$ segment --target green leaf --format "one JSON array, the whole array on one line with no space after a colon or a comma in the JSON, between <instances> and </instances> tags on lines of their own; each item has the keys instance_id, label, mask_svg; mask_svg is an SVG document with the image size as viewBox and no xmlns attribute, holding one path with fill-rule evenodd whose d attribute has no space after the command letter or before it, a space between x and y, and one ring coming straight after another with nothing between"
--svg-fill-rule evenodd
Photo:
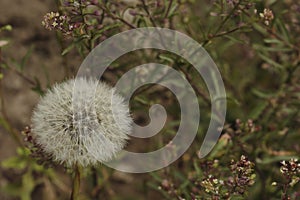
<instances>
[{"instance_id":1,"label":"green leaf","mask_svg":"<svg viewBox=\"0 0 300 200\"><path fill-rule=\"evenodd\" d=\"M23 174L22 180L21 197L20 195L21 199L22 200L31 200L31 194L33 190L35 187L35 182L32 176L31 172L27 172L24 176Z\"/></svg>"},{"instance_id":2,"label":"green leaf","mask_svg":"<svg viewBox=\"0 0 300 200\"><path fill-rule=\"evenodd\" d=\"M153 183L147 183L147 185L148 187L153 189L159 192L163 195L166 200L171 200L170 196L166 191L159 189L158 185Z\"/></svg>"},{"instance_id":3,"label":"green leaf","mask_svg":"<svg viewBox=\"0 0 300 200\"><path fill-rule=\"evenodd\" d=\"M171 17L175 15L177 10L178 10L178 3L175 1L173 1L168 13L168 15L166 16L167 18ZM168 11L166 10L165 10L166 12ZM165 16L166 14L167 13L164 14Z\"/></svg>"},{"instance_id":4,"label":"green leaf","mask_svg":"<svg viewBox=\"0 0 300 200\"><path fill-rule=\"evenodd\" d=\"M276 68L280 70L284 69L284 66L278 63L270 58L266 56L261 53L258 53L258 55L259 55L261 59L270 64Z\"/></svg>"},{"instance_id":5,"label":"green leaf","mask_svg":"<svg viewBox=\"0 0 300 200\"><path fill-rule=\"evenodd\" d=\"M137 96L133 99L137 101L137 102L141 102L140 103L145 105L149 105L149 102L145 99L142 98L138 96Z\"/></svg>"},{"instance_id":6,"label":"green leaf","mask_svg":"<svg viewBox=\"0 0 300 200\"><path fill-rule=\"evenodd\" d=\"M174 177L175 177L181 181L182 182L186 182L184 181L188 180L180 171L174 170L173 173Z\"/></svg>"},{"instance_id":7,"label":"green leaf","mask_svg":"<svg viewBox=\"0 0 300 200\"><path fill-rule=\"evenodd\" d=\"M70 52L75 46L77 48L79 53L83 56L84 55L82 51L83 50L82 47L83 43L84 45L84 40L86 39L90 39L90 36L88 35L81 35L81 36L76 38L67 48L65 48L61 54L63 56Z\"/></svg>"},{"instance_id":8,"label":"green leaf","mask_svg":"<svg viewBox=\"0 0 300 200\"><path fill-rule=\"evenodd\" d=\"M114 23L114 24L106 26L100 30L95 33L95 35L93 35L92 40L93 42L97 39L103 35L103 32L119 27L123 24L121 23Z\"/></svg>"},{"instance_id":9,"label":"green leaf","mask_svg":"<svg viewBox=\"0 0 300 200\"><path fill-rule=\"evenodd\" d=\"M19 71L23 71L24 68L30 56L31 55L34 48L34 45L32 45L21 60L19 63L17 60L16 60L12 58L11 61Z\"/></svg>"},{"instance_id":10,"label":"green leaf","mask_svg":"<svg viewBox=\"0 0 300 200\"><path fill-rule=\"evenodd\" d=\"M6 25L0 28L0 32L3 31L11 31L12 30L12 26L10 25Z\"/></svg>"},{"instance_id":11,"label":"green leaf","mask_svg":"<svg viewBox=\"0 0 300 200\"><path fill-rule=\"evenodd\" d=\"M0 117L0 124L5 130L10 131L10 127L7 121L2 117Z\"/></svg>"},{"instance_id":12,"label":"green leaf","mask_svg":"<svg viewBox=\"0 0 300 200\"><path fill-rule=\"evenodd\" d=\"M11 196L14 196L15 197L20 195L20 184L18 183L9 183L5 185L1 188L0 187L0 191L2 191L2 192Z\"/></svg>"},{"instance_id":13,"label":"green leaf","mask_svg":"<svg viewBox=\"0 0 300 200\"><path fill-rule=\"evenodd\" d=\"M289 52L293 50L291 48L287 48L280 46L271 47L263 46L259 44L253 44L253 48L256 50L263 52L263 51L274 52Z\"/></svg>"},{"instance_id":14,"label":"green leaf","mask_svg":"<svg viewBox=\"0 0 300 200\"><path fill-rule=\"evenodd\" d=\"M259 32L264 35L268 35L268 31L263 27L259 24L257 23L253 23L253 27Z\"/></svg>"},{"instance_id":15,"label":"green leaf","mask_svg":"<svg viewBox=\"0 0 300 200\"><path fill-rule=\"evenodd\" d=\"M278 27L279 31L284 39L287 40L285 41L290 43L290 39L289 32L286 28L286 24L281 20L280 21L277 17L276 24L275 22L277 29Z\"/></svg>"},{"instance_id":16,"label":"green leaf","mask_svg":"<svg viewBox=\"0 0 300 200\"><path fill-rule=\"evenodd\" d=\"M34 87L30 88L37 93L41 95L45 94L44 93L44 90L43 90L40 82L37 77L34 78L35 80L36 85Z\"/></svg>"},{"instance_id":17,"label":"green leaf","mask_svg":"<svg viewBox=\"0 0 300 200\"><path fill-rule=\"evenodd\" d=\"M70 52L75 46L75 43L73 43L70 45L66 48L65 48L61 54L63 56Z\"/></svg>"},{"instance_id":18,"label":"green leaf","mask_svg":"<svg viewBox=\"0 0 300 200\"><path fill-rule=\"evenodd\" d=\"M283 47L283 42L277 39L271 38L273 39L264 39L264 42L268 44L281 44Z\"/></svg>"},{"instance_id":19,"label":"green leaf","mask_svg":"<svg viewBox=\"0 0 300 200\"><path fill-rule=\"evenodd\" d=\"M158 58L159 56L159 58L168 62L171 64L175 63L174 62L174 59L172 57L167 55L168 54L163 55L165 54L159 54Z\"/></svg>"},{"instance_id":20,"label":"green leaf","mask_svg":"<svg viewBox=\"0 0 300 200\"><path fill-rule=\"evenodd\" d=\"M5 168L6 169L17 169L21 170L25 168L27 165L27 164L26 160L21 158L17 156L13 157L11 157L6 160L2 161L1 163L1 167Z\"/></svg>"},{"instance_id":21,"label":"green leaf","mask_svg":"<svg viewBox=\"0 0 300 200\"><path fill-rule=\"evenodd\" d=\"M34 45L32 45L29 49L25 55L22 59L20 65L20 71L22 71L24 69L25 65L27 62L32 53L32 52L34 49Z\"/></svg>"},{"instance_id":22,"label":"green leaf","mask_svg":"<svg viewBox=\"0 0 300 200\"><path fill-rule=\"evenodd\" d=\"M230 198L230 200L243 200L246 198L244 196L236 195L232 195Z\"/></svg>"},{"instance_id":23,"label":"green leaf","mask_svg":"<svg viewBox=\"0 0 300 200\"><path fill-rule=\"evenodd\" d=\"M7 63L1 62L3 63L0 63L1 68L6 69L10 68L9 67Z\"/></svg>"},{"instance_id":24,"label":"green leaf","mask_svg":"<svg viewBox=\"0 0 300 200\"><path fill-rule=\"evenodd\" d=\"M299 159L299 156L291 155L286 155L284 156L278 156L266 157L261 159L257 158L256 161L257 163L264 164L268 164L278 162L285 160L289 160L293 158L295 158Z\"/></svg>"},{"instance_id":25,"label":"green leaf","mask_svg":"<svg viewBox=\"0 0 300 200\"><path fill-rule=\"evenodd\" d=\"M264 102L259 103L251 112L249 115L249 118L252 119L257 119L265 109L268 105L268 102L264 101Z\"/></svg>"},{"instance_id":26,"label":"green leaf","mask_svg":"<svg viewBox=\"0 0 300 200\"><path fill-rule=\"evenodd\" d=\"M238 101L239 100L233 97L227 96L226 99L228 102L231 102L239 106L240 105L242 104ZM216 98L215 101L219 100L223 100L225 98Z\"/></svg>"},{"instance_id":27,"label":"green leaf","mask_svg":"<svg viewBox=\"0 0 300 200\"><path fill-rule=\"evenodd\" d=\"M154 173L150 173L150 174L156 181L161 182L162 180L162 179L157 173L153 172Z\"/></svg>"},{"instance_id":28,"label":"green leaf","mask_svg":"<svg viewBox=\"0 0 300 200\"><path fill-rule=\"evenodd\" d=\"M147 24L145 18L142 16L137 16L137 25L139 28L143 27L147 27Z\"/></svg>"},{"instance_id":29,"label":"green leaf","mask_svg":"<svg viewBox=\"0 0 300 200\"><path fill-rule=\"evenodd\" d=\"M196 161L197 160L194 160L193 165L197 174L197 175L201 177L203 175L202 171L199 167Z\"/></svg>"},{"instance_id":30,"label":"green leaf","mask_svg":"<svg viewBox=\"0 0 300 200\"><path fill-rule=\"evenodd\" d=\"M0 190L11 196L18 197L21 197L17 199L26 200L31 200L31 194L34 189L36 185L36 183L33 178L31 172L28 172L22 176L22 184L18 183L8 183Z\"/></svg>"},{"instance_id":31,"label":"green leaf","mask_svg":"<svg viewBox=\"0 0 300 200\"><path fill-rule=\"evenodd\" d=\"M231 143L229 143L227 138L225 137L221 137L218 141L216 145L215 145L213 149L209 154L207 158L210 159L214 159L214 158L222 156L225 152L224 150L228 149L227 148L227 146L231 145Z\"/></svg>"},{"instance_id":32,"label":"green leaf","mask_svg":"<svg viewBox=\"0 0 300 200\"><path fill-rule=\"evenodd\" d=\"M225 35L224 37L236 43L246 44L248 43L244 40L228 35Z\"/></svg>"},{"instance_id":33,"label":"green leaf","mask_svg":"<svg viewBox=\"0 0 300 200\"><path fill-rule=\"evenodd\" d=\"M276 0L269 0L267 3L268 6L270 6L276 3L278 1Z\"/></svg>"},{"instance_id":34,"label":"green leaf","mask_svg":"<svg viewBox=\"0 0 300 200\"><path fill-rule=\"evenodd\" d=\"M17 148L17 154L20 156L29 156L30 154L30 149L26 148L19 148L21 147Z\"/></svg>"},{"instance_id":35,"label":"green leaf","mask_svg":"<svg viewBox=\"0 0 300 200\"><path fill-rule=\"evenodd\" d=\"M264 99L268 99L276 95L274 94L269 94L265 92L259 90L255 88L254 87L251 91L254 95L260 98Z\"/></svg>"}]
</instances>

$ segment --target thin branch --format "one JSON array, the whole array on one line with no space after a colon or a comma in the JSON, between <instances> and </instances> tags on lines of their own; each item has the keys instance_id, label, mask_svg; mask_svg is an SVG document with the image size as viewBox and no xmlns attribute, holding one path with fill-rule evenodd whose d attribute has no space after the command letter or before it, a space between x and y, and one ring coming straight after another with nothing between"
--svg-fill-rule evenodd
<instances>
[{"instance_id":1,"label":"thin branch","mask_svg":"<svg viewBox=\"0 0 300 200\"><path fill-rule=\"evenodd\" d=\"M7 132L11 134L11 135L15 141L20 147L24 147L24 145L21 140L19 136L19 131L14 128L9 120L5 110L5 103L3 97L2 85L2 81L0 81L0 95L1 107L1 111L3 119L1 125L5 128Z\"/></svg>"},{"instance_id":2,"label":"thin branch","mask_svg":"<svg viewBox=\"0 0 300 200\"><path fill-rule=\"evenodd\" d=\"M147 5L146 4L145 0L141 0L143 7L143 8L149 17L151 22L155 28L156 26L157 28L157 26L154 19L153 18L149 10Z\"/></svg>"},{"instance_id":3,"label":"thin branch","mask_svg":"<svg viewBox=\"0 0 300 200\"><path fill-rule=\"evenodd\" d=\"M102 9L103 12L105 12L112 18L120 21L124 24L133 29L136 29L136 27L124 19L112 13L107 7L100 4L98 5L100 9Z\"/></svg>"},{"instance_id":4,"label":"thin branch","mask_svg":"<svg viewBox=\"0 0 300 200\"><path fill-rule=\"evenodd\" d=\"M170 0L169 4L167 8L167 10L165 14L164 18L167 18L169 14L172 4L173 4L173 0Z\"/></svg>"},{"instance_id":5,"label":"thin branch","mask_svg":"<svg viewBox=\"0 0 300 200\"><path fill-rule=\"evenodd\" d=\"M192 78L190 74L188 73L183 69L181 69L181 73L182 71L183 73L189 82L196 93L203 98L204 102L209 106L211 106L211 102L209 98L207 97L203 91L192 82Z\"/></svg>"},{"instance_id":6,"label":"thin branch","mask_svg":"<svg viewBox=\"0 0 300 200\"><path fill-rule=\"evenodd\" d=\"M234 13L241 3L241 1L239 1L234 7L231 11L221 23L220 25L215 32L215 34L213 35L217 35L222 29L226 23Z\"/></svg>"}]
</instances>

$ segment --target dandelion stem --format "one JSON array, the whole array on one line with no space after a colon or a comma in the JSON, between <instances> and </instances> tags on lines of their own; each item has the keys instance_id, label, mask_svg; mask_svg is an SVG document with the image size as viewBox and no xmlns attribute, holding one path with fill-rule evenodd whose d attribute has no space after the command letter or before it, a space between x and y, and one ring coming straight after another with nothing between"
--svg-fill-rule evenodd
<instances>
[{"instance_id":1,"label":"dandelion stem","mask_svg":"<svg viewBox=\"0 0 300 200\"><path fill-rule=\"evenodd\" d=\"M77 163L74 167L74 173L73 184L71 196L71 200L77 200L79 199L80 185L80 169L78 164Z\"/></svg>"}]
</instances>

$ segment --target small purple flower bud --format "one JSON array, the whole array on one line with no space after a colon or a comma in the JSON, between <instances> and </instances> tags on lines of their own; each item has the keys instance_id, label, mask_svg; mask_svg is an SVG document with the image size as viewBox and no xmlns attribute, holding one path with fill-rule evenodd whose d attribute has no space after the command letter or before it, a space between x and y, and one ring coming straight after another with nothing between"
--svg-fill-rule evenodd
<instances>
[{"instance_id":1,"label":"small purple flower bud","mask_svg":"<svg viewBox=\"0 0 300 200\"><path fill-rule=\"evenodd\" d=\"M99 30L103 28L103 25L102 24L98 24L96 28Z\"/></svg>"},{"instance_id":2,"label":"small purple flower bud","mask_svg":"<svg viewBox=\"0 0 300 200\"><path fill-rule=\"evenodd\" d=\"M98 5L99 1L97 0L92 0L89 2L93 5Z\"/></svg>"},{"instance_id":3,"label":"small purple flower bud","mask_svg":"<svg viewBox=\"0 0 300 200\"><path fill-rule=\"evenodd\" d=\"M94 11L94 15L99 16L101 15L101 12L99 10L95 10L97 11Z\"/></svg>"},{"instance_id":4,"label":"small purple flower bud","mask_svg":"<svg viewBox=\"0 0 300 200\"><path fill-rule=\"evenodd\" d=\"M129 14L133 16L136 16L138 13L134 10L129 10Z\"/></svg>"},{"instance_id":5,"label":"small purple flower bud","mask_svg":"<svg viewBox=\"0 0 300 200\"><path fill-rule=\"evenodd\" d=\"M93 30L94 28L94 26L90 25L88 26L87 27L88 30Z\"/></svg>"},{"instance_id":6,"label":"small purple flower bud","mask_svg":"<svg viewBox=\"0 0 300 200\"><path fill-rule=\"evenodd\" d=\"M70 6L70 2L68 1L64 1L63 5L64 3L64 6Z\"/></svg>"}]
</instances>

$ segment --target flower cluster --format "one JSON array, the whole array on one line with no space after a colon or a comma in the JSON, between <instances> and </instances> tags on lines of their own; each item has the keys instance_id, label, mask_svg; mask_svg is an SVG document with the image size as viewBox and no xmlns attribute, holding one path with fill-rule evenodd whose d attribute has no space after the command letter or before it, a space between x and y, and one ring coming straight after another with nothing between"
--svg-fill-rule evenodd
<instances>
[{"instance_id":1,"label":"flower cluster","mask_svg":"<svg viewBox=\"0 0 300 200\"><path fill-rule=\"evenodd\" d=\"M21 132L24 137L25 144L26 146L30 151L30 156L35 159L36 159L37 163L40 164L44 165L46 167L50 167L54 165L53 159L52 155L45 152L41 145L37 143L37 142L33 136L30 126L26 126L24 130Z\"/></svg>"},{"instance_id":2,"label":"flower cluster","mask_svg":"<svg viewBox=\"0 0 300 200\"><path fill-rule=\"evenodd\" d=\"M67 35L71 34L71 33L76 27L76 25L71 23L69 18L65 15L61 15L57 12L49 12L51 13L47 13L44 17L44 21L43 19L42 24L46 29L51 30L58 30Z\"/></svg>"},{"instance_id":3,"label":"flower cluster","mask_svg":"<svg viewBox=\"0 0 300 200\"><path fill-rule=\"evenodd\" d=\"M284 181L282 182L272 182L272 184L271 185L275 187L278 185L282 192L281 197L282 200L299 199L296 197L299 197L299 193L297 192L292 193L290 189L296 185L300 180L300 164L297 159L293 158L291 160L287 161L281 161L280 173L283 175L284 179Z\"/></svg>"},{"instance_id":4,"label":"flower cluster","mask_svg":"<svg viewBox=\"0 0 300 200\"><path fill-rule=\"evenodd\" d=\"M161 190L167 191L168 193L168 194L172 195L177 194L177 191L174 184L171 180L165 179L164 178L161 182L161 184L158 189Z\"/></svg>"},{"instance_id":5,"label":"flower cluster","mask_svg":"<svg viewBox=\"0 0 300 200\"><path fill-rule=\"evenodd\" d=\"M244 155L242 155L239 161L235 162L233 159L231 162L230 169L233 175L232 177L229 177L228 184L230 186L236 190L239 194L244 194L247 188L248 187L253 185L254 183L255 176L254 171L254 163L253 163L247 159Z\"/></svg>"},{"instance_id":6,"label":"flower cluster","mask_svg":"<svg viewBox=\"0 0 300 200\"><path fill-rule=\"evenodd\" d=\"M281 165L280 172L290 181L288 181L290 186L294 186L296 184L300 181L300 164L297 159L291 159L291 160L287 162L288 161L283 161L281 162L282 166Z\"/></svg>"},{"instance_id":7,"label":"flower cluster","mask_svg":"<svg viewBox=\"0 0 300 200\"><path fill-rule=\"evenodd\" d=\"M226 1L226 2L228 6L226 7L229 9L222 10L221 14L218 10L218 12L210 12L211 16L228 16L232 11L233 15L231 16L235 17L239 16L243 13L246 12L255 6L255 4L249 1L230 0L229 0ZM239 24L243 24L242 22Z\"/></svg>"},{"instance_id":8,"label":"flower cluster","mask_svg":"<svg viewBox=\"0 0 300 200\"><path fill-rule=\"evenodd\" d=\"M204 188L205 192L212 195L214 199L218 199L229 198L231 194L232 195L242 195L246 192L248 187L252 186L254 183L255 176L254 171L254 163L253 163L247 159L244 155L242 155L239 161L236 161L232 160L229 168L230 170L230 176L229 176L223 180L215 178L213 175L208 175L208 177L202 180L200 184L200 186Z\"/></svg>"},{"instance_id":9,"label":"flower cluster","mask_svg":"<svg viewBox=\"0 0 300 200\"><path fill-rule=\"evenodd\" d=\"M264 21L264 24L268 26L269 24L270 26L270 22L274 19L274 15L271 9L267 8L266 8L262 11L264 12L259 13L259 17ZM257 13L257 10L255 10L255 13Z\"/></svg>"},{"instance_id":10,"label":"flower cluster","mask_svg":"<svg viewBox=\"0 0 300 200\"><path fill-rule=\"evenodd\" d=\"M252 119L248 119L246 122L242 122L240 119L236 119L235 123L230 125L225 125L224 130L224 132L230 136L230 138L232 138L236 136L240 136L242 134L246 134L258 132L261 128L260 126L255 124Z\"/></svg>"},{"instance_id":11,"label":"flower cluster","mask_svg":"<svg viewBox=\"0 0 300 200\"><path fill-rule=\"evenodd\" d=\"M248 119L247 122L243 123L242 123L240 119L237 119L236 121L235 128L237 131L235 132L242 132L253 133L261 129L260 128L260 127L255 125L252 119Z\"/></svg>"},{"instance_id":12,"label":"flower cluster","mask_svg":"<svg viewBox=\"0 0 300 200\"><path fill-rule=\"evenodd\" d=\"M211 175L209 175L208 178L205 179L201 181L200 185L204 188L205 188L205 192L208 193L215 195L220 195L220 190L223 185L224 187L224 181L222 180L220 180L216 178Z\"/></svg>"},{"instance_id":13,"label":"flower cluster","mask_svg":"<svg viewBox=\"0 0 300 200\"><path fill-rule=\"evenodd\" d=\"M238 10L242 11L243 10L247 10L254 6L254 3L253 3L249 1L243 1L245 2L238 0L227 0L227 2L226 0L227 4L233 7L238 5Z\"/></svg>"},{"instance_id":14,"label":"flower cluster","mask_svg":"<svg viewBox=\"0 0 300 200\"><path fill-rule=\"evenodd\" d=\"M227 0L226 2L230 5L235 5L240 1L238 0Z\"/></svg>"},{"instance_id":15,"label":"flower cluster","mask_svg":"<svg viewBox=\"0 0 300 200\"><path fill-rule=\"evenodd\" d=\"M289 161L288 162L284 161L281 162L282 166L281 166L280 170L282 174L287 175L289 176L294 175L298 173L300 173L300 162L299 164L298 159L294 159L294 158Z\"/></svg>"}]
</instances>

